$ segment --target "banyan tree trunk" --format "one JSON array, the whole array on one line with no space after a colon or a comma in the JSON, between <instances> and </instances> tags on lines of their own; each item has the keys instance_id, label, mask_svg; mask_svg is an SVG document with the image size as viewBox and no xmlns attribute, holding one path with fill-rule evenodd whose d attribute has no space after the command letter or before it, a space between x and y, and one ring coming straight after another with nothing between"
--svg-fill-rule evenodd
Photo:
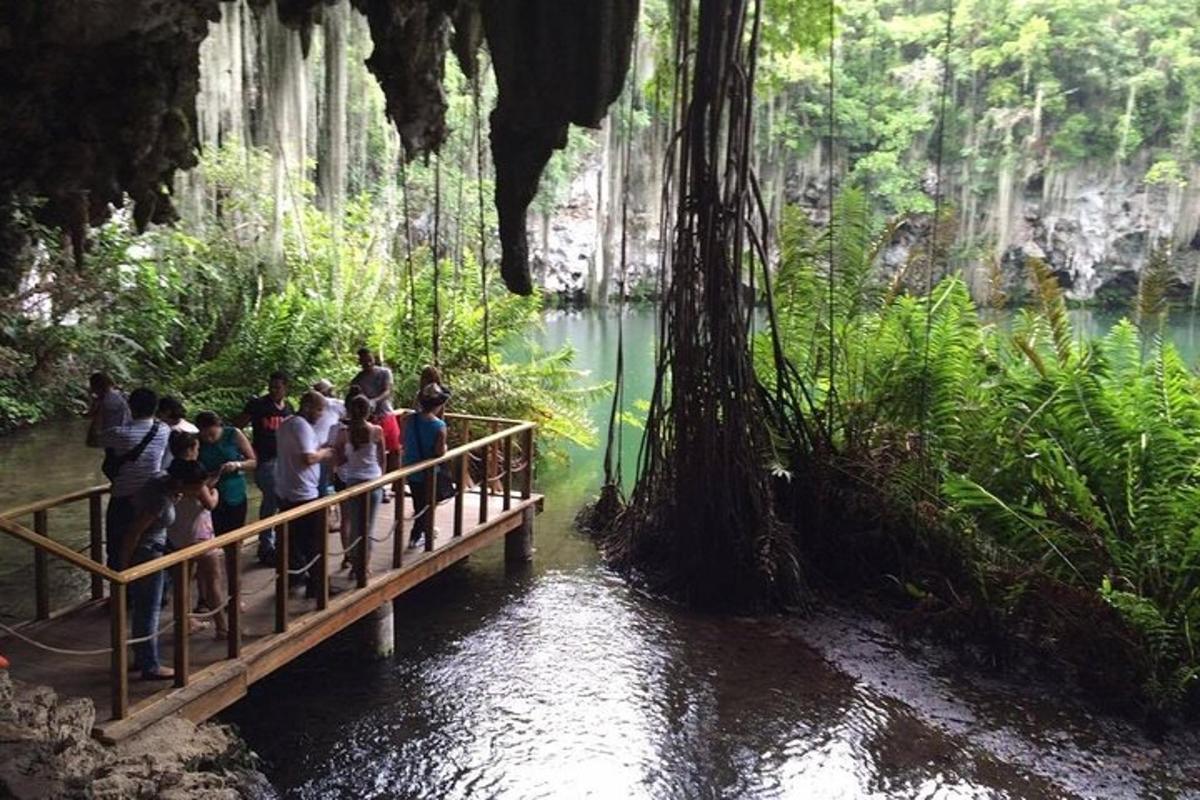
<instances>
[{"instance_id":1,"label":"banyan tree trunk","mask_svg":"<svg viewBox=\"0 0 1200 800\"><path fill-rule=\"evenodd\" d=\"M752 216L749 166L754 58L758 27L758 7L749 0L699 0L697 25L692 25L693 0L676 0L677 62L680 71L683 115L675 166L676 204L671 278L664 302L664 333L638 477L629 508L618 517L606 541L613 562L644 575L653 586L702 607L760 608L791 602L800 592L800 571L790 531L775 517L769 468L770 442L747 339L745 298L740 290L748 232L745 221Z\"/></svg>"}]
</instances>

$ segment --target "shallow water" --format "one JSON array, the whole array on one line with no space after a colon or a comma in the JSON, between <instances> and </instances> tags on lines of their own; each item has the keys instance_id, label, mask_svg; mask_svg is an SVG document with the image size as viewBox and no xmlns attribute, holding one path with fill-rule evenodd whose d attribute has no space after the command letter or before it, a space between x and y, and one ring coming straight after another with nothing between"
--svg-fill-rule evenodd
<instances>
[{"instance_id":1,"label":"shallow water","mask_svg":"<svg viewBox=\"0 0 1200 800\"><path fill-rule=\"evenodd\" d=\"M549 466L537 478L547 509L538 519L534 562L524 569L506 570L499 547L484 551L397 602L397 653L384 661L368 658L359 635L349 631L257 685L222 718L238 725L281 796L298 798L645 797L963 798L1200 797L1200 743L1188 731L1153 744L1129 724L1091 714L1056 686L979 675L937 647L901 642L887 627L856 612L827 607L807 617L750 620L697 615L637 593L603 568L590 541L570 526L575 511L599 485L601 451L573 451L570 463ZM52 427L0 441L0 506L82 484L92 479L71 431ZM588 383L606 380L611 371L616 327L610 314L551 315L540 341L549 346L572 341ZM639 310L626 318L628 399L648 397L652 372L653 315ZM0 549L0 588L7 603L19 592L24 556ZM625 471L632 472L638 437L632 430L625 436ZM593 413L605 419L608 400L600 397Z\"/></svg>"}]
</instances>

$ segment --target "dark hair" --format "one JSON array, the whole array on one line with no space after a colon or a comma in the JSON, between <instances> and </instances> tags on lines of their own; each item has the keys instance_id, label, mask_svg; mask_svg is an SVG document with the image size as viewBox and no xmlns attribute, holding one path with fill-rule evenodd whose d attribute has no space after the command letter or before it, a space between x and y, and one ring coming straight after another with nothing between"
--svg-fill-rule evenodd
<instances>
[{"instance_id":1,"label":"dark hair","mask_svg":"<svg viewBox=\"0 0 1200 800\"><path fill-rule=\"evenodd\" d=\"M127 399L131 415L135 419L142 419L154 416L158 403L158 396L152 389L142 387L134 390Z\"/></svg>"},{"instance_id":2,"label":"dark hair","mask_svg":"<svg viewBox=\"0 0 1200 800\"><path fill-rule=\"evenodd\" d=\"M172 431L169 437L168 444L169 450L174 458L181 458L198 440L198 435L183 431Z\"/></svg>"},{"instance_id":3,"label":"dark hair","mask_svg":"<svg viewBox=\"0 0 1200 800\"><path fill-rule=\"evenodd\" d=\"M367 355L374 357L372 350L368 347L362 346L357 349L356 353L358 356Z\"/></svg>"},{"instance_id":4,"label":"dark hair","mask_svg":"<svg viewBox=\"0 0 1200 800\"><path fill-rule=\"evenodd\" d=\"M209 477L208 472L200 462L177 459L168 467L167 474L168 478L180 485L191 485L203 482Z\"/></svg>"},{"instance_id":5,"label":"dark hair","mask_svg":"<svg viewBox=\"0 0 1200 800\"><path fill-rule=\"evenodd\" d=\"M309 390L300 395L300 408L306 408L319 407L324 408L327 402L325 396L313 390Z\"/></svg>"},{"instance_id":6,"label":"dark hair","mask_svg":"<svg viewBox=\"0 0 1200 800\"><path fill-rule=\"evenodd\" d=\"M114 381L110 376L103 372L93 372L89 378L89 388L98 393L105 391L113 387Z\"/></svg>"},{"instance_id":7,"label":"dark hair","mask_svg":"<svg viewBox=\"0 0 1200 800\"><path fill-rule=\"evenodd\" d=\"M359 394L350 399L347 404L349 435L349 440L353 446L360 447L370 443L370 430L368 420L371 410L370 401L366 396Z\"/></svg>"},{"instance_id":8,"label":"dark hair","mask_svg":"<svg viewBox=\"0 0 1200 800\"><path fill-rule=\"evenodd\" d=\"M195 424L197 428L202 430L210 427L222 425L222 419L216 412L210 411L202 411L195 417Z\"/></svg>"},{"instance_id":9,"label":"dark hair","mask_svg":"<svg viewBox=\"0 0 1200 800\"><path fill-rule=\"evenodd\" d=\"M281 381L285 383L290 383L288 374L282 370L276 370L269 375L269 382Z\"/></svg>"},{"instance_id":10,"label":"dark hair","mask_svg":"<svg viewBox=\"0 0 1200 800\"><path fill-rule=\"evenodd\" d=\"M164 396L159 399L157 406L157 414L161 416L167 416L172 418L181 419L185 418L185 410L181 402L176 398L169 396Z\"/></svg>"},{"instance_id":11,"label":"dark hair","mask_svg":"<svg viewBox=\"0 0 1200 800\"><path fill-rule=\"evenodd\" d=\"M419 382L419 389L423 389L426 386L434 383L439 384L443 383L442 377L440 371L436 366L430 365L425 365L421 370Z\"/></svg>"}]
</instances>

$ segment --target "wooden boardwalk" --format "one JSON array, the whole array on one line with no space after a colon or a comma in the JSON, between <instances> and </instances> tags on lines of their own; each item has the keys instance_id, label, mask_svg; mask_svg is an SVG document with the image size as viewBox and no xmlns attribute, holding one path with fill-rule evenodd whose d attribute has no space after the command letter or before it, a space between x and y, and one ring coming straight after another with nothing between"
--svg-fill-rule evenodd
<instances>
[{"instance_id":1,"label":"wooden boardwalk","mask_svg":"<svg viewBox=\"0 0 1200 800\"><path fill-rule=\"evenodd\" d=\"M282 574L255 561L256 538L227 534L237 540L222 547L227 565L235 558L241 569L229 584L242 598L237 641L217 640L212 626L180 638L177 614L194 602L194 585L174 598L174 609L163 608L159 637L160 661L183 669L184 676L174 681L147 681L128 669L133 657L114 658L112 643L126 636L125 613L112 620L108 598L95 599L19 627L19 633L41 644L70 651L93 651L88 655L52 653L10 635L0 636L0 650L11 662L11 674L19 680L50 686L61 695L92 698L97 707L96 735L107 742L122 739L169 715L177 713L195 721L206 719L246 695L247 687L419 583L507 535L518 558L526 554L534 515L541 509L543 498L528 489L514 492L510 474L500 491L465 490L436 507L434 549L408 549L412 510L410 499L380 506L370 544L370 576L365 586L358 585L349 570L342 568L342 543L336 531L327 535L330 592L341 591L323 603L306 598L303 585L281 594ZM0 529L34 542L35 537L7 518L0 518ZM438 460L457 457L461 475L471 448L466 445ZM187 565L186 559L173 567L177 577ZM126 585L112 582L113 590L125 594ZM505 443L506 457L511 458L511 438ZM403 549L396 548L396 534L403 536Z\"/></svg>"}]
</instances>

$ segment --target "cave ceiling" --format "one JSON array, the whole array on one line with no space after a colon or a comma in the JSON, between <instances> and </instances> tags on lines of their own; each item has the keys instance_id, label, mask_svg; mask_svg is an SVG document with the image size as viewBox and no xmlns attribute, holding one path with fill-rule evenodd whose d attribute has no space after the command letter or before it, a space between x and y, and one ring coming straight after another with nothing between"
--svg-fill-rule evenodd
<instances>
[{"instance_id":1,"label":"cave ceiling","mask_svg":"<svg viewBox=\"0 0 1200 800\"><path fill-rule=\"evenodd\" d=\"M79 256L89 227L105 220L128 200L139 228L177 218L170 192L176 172L197 164L196 94L199 88L199 49L210 23L219 19L223 0L5 0L0 9L0 271L11 272L29 242L14 223L19 210L33 208L37 222L67 231ZM478 48L486 40L500 93L490 119L504 279L509 289L522 295L532 291L526 252L525 214L550 153L565 144L569 124L597 126L624 83L639 0L349 0L368 20L375 48L366 63L386 95L387 109L410 159L437 150L447 137L443 63L450 49L467 75L475 75ZM277 13L281 22L299 32L305 53L327 0L248 0L257 13Z\"/></svg>"}]
</instances>

